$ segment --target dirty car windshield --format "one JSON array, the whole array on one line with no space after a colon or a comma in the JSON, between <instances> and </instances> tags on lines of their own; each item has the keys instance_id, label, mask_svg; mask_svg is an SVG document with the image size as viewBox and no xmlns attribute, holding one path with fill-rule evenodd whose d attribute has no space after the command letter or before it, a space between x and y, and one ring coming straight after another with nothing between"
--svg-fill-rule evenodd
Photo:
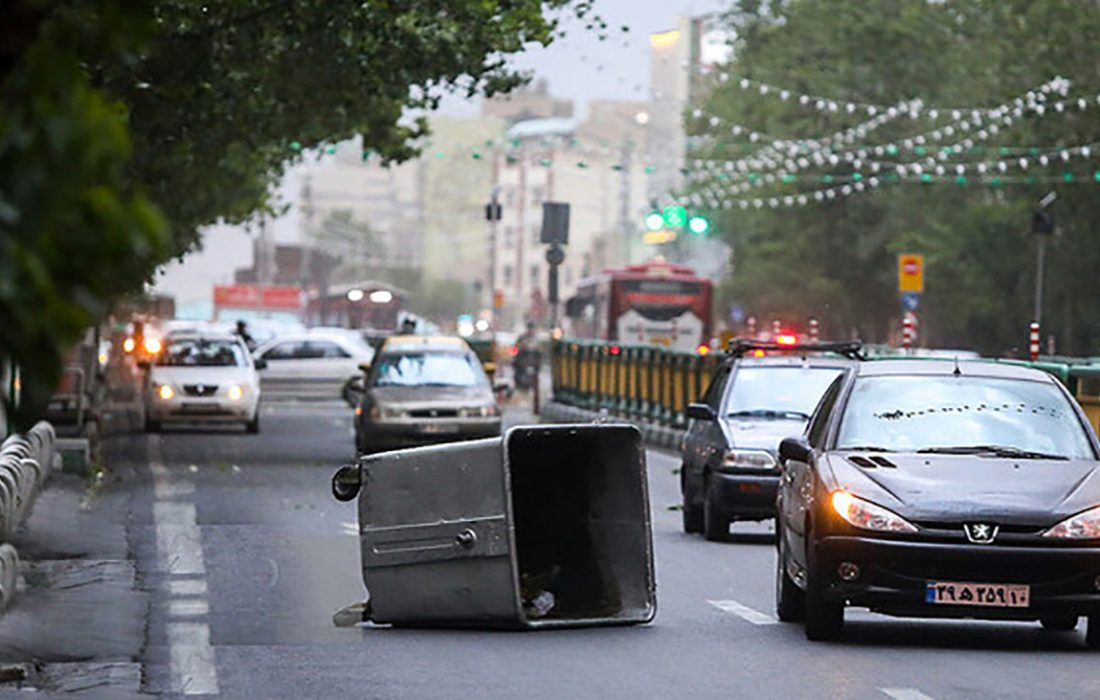
<instances>
[{"instance_id":1,"label":"dirty car windshield","mask_svg":"<svg viewBox=\"0 0 1100 700\"><path fill-rule=\"evenodd\" d=\"M726 415L750 417L756 415L762 417L787 415L808 418L825 391L841 372L841 368L825 367L742 367L736 373L727 394Z\"/></svg>"},{"instance_id":2,"label":"dirty car windshield","mask_svg":"<svg viewBox=\"0 0 1100 700\"><path fill-rule=\"evenodd\" d=\"M168 342L167 346L155 364L159 366L242 366L246 364L242 346L235 340L179 339Z\"/></svg>"},{"instance_id":3,"label":"dirty car windshield","mask_svg":"<svg viewBox=\"0 0 1100 700\"><path fill-rule=\"evenodd\" d=\"M380 387L391 386L439 386L472 387L487 385L487 380L472 355L449 352L415 352L417 353L385 354L380 360L375 378L374 386Z\"/></svg>"},{"instance_id":4,"label":"dirty car windshield","mask_svg":"<svg viewBox=\"0 0 1100 700\"><path fill-rule=\"evenodd\" d=\"M1074 459L1095 459L1086 434L1072 406L1054 384L1037 381L964 376L884 376L859 378L853 390L842 418L836 450L871 445L894 451L959 452L966 449L988 446Z\"/></svg>"}]
</instances>

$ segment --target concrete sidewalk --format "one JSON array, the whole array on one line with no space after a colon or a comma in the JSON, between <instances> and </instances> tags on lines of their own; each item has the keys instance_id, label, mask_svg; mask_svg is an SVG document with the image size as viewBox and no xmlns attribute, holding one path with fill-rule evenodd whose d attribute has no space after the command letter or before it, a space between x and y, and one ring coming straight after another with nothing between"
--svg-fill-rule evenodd
<instances>
[{"instance_id":1,"label":"concrete sidewalk","mask_svg":"<svg viewBox=\"0 0 1100 700\"><path fill-rule=\"evenodd\" d=\"M89 478L55 472L49 486L39 497L32 515L12 539L22 558L22 592L0 622L0 661L4 666L0 679L0 692L34 689L54 693L73 693L99 697L141 697L141 656L144 648L149 595L140 589L127 538L135 476L124 472ZM107 441L104 452L109 454L112 441Z\"/></svg>"}]
</instances>

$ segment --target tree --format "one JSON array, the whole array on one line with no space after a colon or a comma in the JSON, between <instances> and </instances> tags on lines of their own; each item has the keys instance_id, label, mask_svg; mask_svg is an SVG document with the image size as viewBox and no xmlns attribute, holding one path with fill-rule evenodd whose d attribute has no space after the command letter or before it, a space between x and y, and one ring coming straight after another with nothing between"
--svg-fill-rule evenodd
<instances>
[{"instance_id":1,"label":"tree","mask_svg":"<svg viewBox=\"0 0 1100 700\"><path fill-rule=\"evenodd\" d=\"M607 26L592 14L589 0L518 0L504 4L467 0L419 0L414 3L354 2L330 0L240 0L230 3L166 0L130 4L119 0L8 0L0 14L0 354L21 367L23 402L13 417L23 427L39 413L58 376L65 349L122 294L140 289L156 265L195 246L198 227L220 220L241 221L266 206L271 185L288 164L310 149L361 134L364 147L390 161L411 157L426 127L422 117L447 91L488 94L510 90L526 78L509 67L506 59L530 43L549 43L558 31L554 10L572 11L603 33Z\"/></svg>"},{"instance_id":2,"label":"tree","mask_svg":"<svg viewBox=\"0 0 1100 700\"><path fill-rule=\"evenodd\" d=\"M867 340L885 340L899 318L895 254L922 251L926 256L926 291L922 306L922 329L930 342L997 352L1022 345L1030 319L1034 277L1034 244L1027 232L1031 206L1053 187L1062 195L1057 212L1063 233L1049 251L1045 329L1058 334L1063 352L1093 353L1100 338L1100 301L1091 289L1100 254L1092 228L1100 209L1091 185L1096 165L1073 148L1094 143L1100 135L1095 99L1100 87L1100 20L1095 3L988 0L954 2L847 0L829 3L792 0L769 3L744 2L727 17L737 34L729 82L713 81L701 117L688 116L696 143L693 193L709 202L761 199L762 206L721 208L714 230L731 242L735 252L733 276L723 284L726 296L764 317L822 318L827 333L844 336L853 327ZM1072 81L1067 97L1045 92L1047 110L1024 109L993 131L971 118L968 109L931 111L932 106L992 107L1026 94L1058 75ZM916 118L904 117L873 123L863 105L895 105L920 98L925 107ZM828 142L822 163L812 161L817 138L862 126L854 140ZM787 207L784 198L830 190L834 197ZM978 172L978 164L1009 163L1008 174ZM759 84L782 86L786 99L776 90L759 91ZM944 146L971 143L944 157ZM777 150L776 138L790 142Z\"/></svg>"}]
</instances>

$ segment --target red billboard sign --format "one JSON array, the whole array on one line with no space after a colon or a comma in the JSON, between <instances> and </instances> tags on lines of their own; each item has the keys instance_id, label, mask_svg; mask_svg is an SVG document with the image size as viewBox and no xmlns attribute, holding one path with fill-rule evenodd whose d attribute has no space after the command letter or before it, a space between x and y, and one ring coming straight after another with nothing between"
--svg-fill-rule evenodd
<instances>
[{"instance_id":1,"label":"red billboard sign","mask_svg":"<svg viewBox=\"0 0 1100 700\"><path fill-rule=\"evenodd\" d=\"M301 291L298 287L288 286L273 286L238 284L236 285L216 285L214 289L214 304L216 308L253 309L291 311L297 311L302 308Z\"/></svg>"}]
</instances>

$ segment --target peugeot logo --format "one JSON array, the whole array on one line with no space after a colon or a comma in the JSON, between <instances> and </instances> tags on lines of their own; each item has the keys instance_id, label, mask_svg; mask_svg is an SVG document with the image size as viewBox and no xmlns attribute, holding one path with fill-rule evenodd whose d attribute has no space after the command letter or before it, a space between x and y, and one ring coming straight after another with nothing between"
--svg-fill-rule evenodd
<instances>
[{"instance_id":1,"label":"peugeot logo","mask_svg":"<svg viewBox=\"0 0 1100 700\"><path fill-rule=\"evenodd\" d=\"M966 523L963 527L966 537L971 543L980 544L989 544L994 541L1000 528L996 525L985 523Z\"/></svg>"},{"instance_id":2,"label":"peugeot logo","mask_svg":"<svg viewBox=\"0 0 1100 700\"><path fill-rule=\"evenodd\" d=\"M205 393L205 386L202 384L198 384L196 388L197 393L201 394Z\"/></svg>"}]
</instances>

